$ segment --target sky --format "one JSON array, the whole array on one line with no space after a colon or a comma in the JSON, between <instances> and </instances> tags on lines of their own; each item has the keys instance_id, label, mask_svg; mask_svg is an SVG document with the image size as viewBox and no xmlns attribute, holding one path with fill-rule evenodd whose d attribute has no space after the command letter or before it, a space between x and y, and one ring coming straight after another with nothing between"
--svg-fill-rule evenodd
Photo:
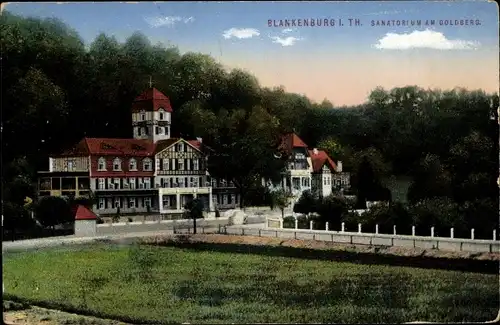
<instances>
[{"instance_id":1,"label":"sky","mask_svg":"<svg viewBox=\"0 0 500 325\"><path fill-rule=\"evenodd\" d=\"M183 52L193 51L210 54L228 68L241 68L255 75L263 86L284 86L287 91L304 94L318 103L326 98L336 105L355 105L366 101L370 91L379 86L387 89L409 85L415 85L425 88L449 89L459 87L499 92L499 28L497 3L483 0L446 2L416 1L300 2L147 2L135 3L103 2L90 3L9 3L4 8L12 13L24 16L57 17L79 32L86 44L90 44L100 32L113 35L122 42L136 31L144 33L154 43L161 42L166 45L175 45Z\"/></svg>"}]
</instances>

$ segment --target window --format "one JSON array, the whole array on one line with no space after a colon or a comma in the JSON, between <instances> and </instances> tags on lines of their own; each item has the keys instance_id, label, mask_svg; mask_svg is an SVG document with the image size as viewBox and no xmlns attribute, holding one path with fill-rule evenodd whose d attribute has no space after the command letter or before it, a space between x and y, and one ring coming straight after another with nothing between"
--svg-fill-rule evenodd
<instances>
[{"instance_id":1,"label":"window","mask_svg":"<svg viewBox=\"0 0 500 325\"><path fill-rule=\"evenodd\" d=\"M72 160L68 160L67 163L67 169L68 171L72 171L74 168L74 162Z\"/></svg>"},{"instance_id":2,"label":"window","mask_svg":"<svg viewBox=\"0 0 500 325\"><path fill-rule=\"evenodd\" d=\"M183 143L179 143L178 146L178 150L176 151L180 152L184 152L184 145Z\"/></svg>"},{"instance_id":3,"label":"window","mask_svg":"<svg viewBox=\"0 0 500 325\"><path fill-rule=\"evenodd\" d=\"M170 202L169 197L168 195L162 195L162 203L163 207L168 207L170 206Z\"/></svg>"},{"instance_id":4,"label":"window","mask_svg":"<svg viewBox=\"0 0 500 325\"><path fill-rule=\"evenodd\" d=\"M177 163L178 169L179 170L184 170L184 159L178 159L178 165Z\"/></svg>"},{"instance_id":5,"label":"window","mask_svg":"<svg viewBox=\"0 0 500 325\"><path fill-rule=\"evenodd\" d=\"M169 162L171 160L167 159L163 159L163 170L167 171L168 170L170 169Z\"/></svg>"},{"instance_id":6,"label":"window","mask_svg":"<svg viewBox=\"0 0 500 325\"><path fill-rule=\"evenodd\" d=\"M120 198L115 198L113 208L115 208L115 209L119 207L121 208L121 202Z\"/></svg>"},{"instance_id":7,"label":"window","mask_svg":"<svg viewBox=\"0 0 500 325\"><path fill-rule=\"evenodd\" d=\"M150 183L150 179L146 177L146 178L143 179L144 187L145 189L149 189L151 184Z\"/></svg>"},{"instance_id":8,"label":"window","mask_svg":"<svg viewBox=\"0 0 500 325\"><path fill-rule=\"evenodd\" d=\"M159 120L163 120L164 118L164 114L165 113L161 112L159 114Z\"/></svg>"},{"instance_id":9,"label":"window","mask_svg":"<svg viewBox=\"0 0 500 325\"><path fill-rule=\"evenodd\" d=\"M145 197L144 199L144 203L145 207L151 207L151 198L149 197Z\"/></svg>"},{"instance_id":10,"label":"window","mask_svg":"<svg viewBox=\"0 0 500 325\"><path fill-rule=\"evenodd\" d=\"M327 179L326 176L323 180L323 185L327 185Z\"/></svg>"},{"instance_id":11,"label":"window","mask_svg":"<svg viewBox=\"0 0 500 325\"><path fill-rule=\"evenodd\" d=\"M134 178L129 178L129 185L130 189L135 189L136 187L136 179Z\"/></svg>"},{"instance_id":12,"label":"window","mask_svg":"<svg viewBox=\"0 0 500 325\"><path fill-rule=\"evenodd\" d=\"M144 127L143 130L144 130L144 134L147 135L149 134L149 128L148 127Z\"/></svg>"},{"instance_id":13,"label":"window","mask_svg":"<svg viewBox=\"0 0 500 325\"><path fill-rule=\"evenodd\" d=\"M138 129L137 127L138 133L138 135L141 136L142 134L142 129L140 126Z\"/></svg>"},{"instance_id":14,"label":"window","mask_svg":"<svg viewBox=\"0 0 500 325\"><path fill-rule=\"evenodd\" d=\"M128 201L128 207L131 208L135 208L136 206L136 201L135 197L130 197Z\"/></svg>"},{"instance_id":15,"label":"window","mask_svg":"<svg viewBox=\"0 0 500 325\"><path fill-rule=\"evenodd\" d=\"M152 169L152 163L151 159L147 158L146 157L143 161L143 170L146 171L151 171Z\"/></svg>"},{"instance_id":16,"label":"window","mask_svg":"<svg viewBox=\"0 0 500 325\"><path fill-rule=\"evenodd\" d=\"M155 127L156 132L154 132L158 135L163 133L163 128L161 127Z\"/></svg>"},{"instance_id":17,"label":"window","mask_svg":"<svg viewBox=\"0 0 500 325\"><path fill-rule=\"evenodd\" d=\"M199 170L199 160L197 159L193 159L193 170Z\"/></svg>"},{"instance_id":18,"label":"window","mask_svg":"<svg viewBox=\"0 0 500 325\"><path fill-rule=\"evenodd\" d=\"M137 163L136 159L132 158L131 160L130 158L129 165L129 170L132 171L136 171L137 169Z\"/></svg>"},{"instance_id":19,"label":"window","mask_svg":"<svg viewBox=\"0 0 500 325\"><path fill-rule=\"evenodd\" d=\"M116 189L120 189L120 179L118 178L114 178L113 184L114 182L114 188Z\"/></svg>"},{"instance_id":20,"label":"window","mask_svg":"<svg viewBox=\"0 0 500 325\"><path fill-rule=\"evenodd\" d=\"M104 209L105 207L105 199L103 198L99 198L99 209Z\"/></svg>"},{"instance_id":21,"label":"window","mask_svg":"<svg viewBox=\"0 0 500 325\"><path fill-rule=\"evenodd\" d=\"M113 171L121 171L121 160L119 158L115 158L113 162Z\"/></svg>"},{"instance_id":22,"label":"window","mask_svg":"<svg viewBox=\"0 0 500 325\"><path fill-rule=\"evenodd\" d=\"M155 163L155 167L157 171L161 170L161 160L162 160L160 157L159 159L155 159L156 165Z\"/></svg>"},{"instance_id":23,"label":"window","mask_svg":"<svg viewBox=\"0 0 500 325\"><path fill-rule=\"evenodd\" d=\"M141 121L145 121L146 117L146 114L145 113L141 113L140 117L141 119Z\"/></svg>"},{"instance_id":24,"label":"window","mask_svg":"<svg viewBox=\"0 0 500 325\"><path fill-rule=\"evenodd\" d=\"M180 188L184 187L184 179L185 178L181 177L179 178L178 179L178 183L179 187L182 187Z\"/></svg>"},{"instance_id":25,"label":"window","mask_svg":"<svg viewBox=\"0 0 500 325\"><path fill-rule=\"evenodd\" d=\"M98 181L98 189L105 189L105 179L103 178L99 178Z\"/></svg>"},{"instance_id":26,"label":"window","mask_svg":"<svg viewBox=\"0 0 500 325\"><path fill-rule=\"evenodd\" d=\"M98 171L106 171L106 162L105 158L101 157L100 159L99 157L98 164Z\"/></svg>"}]
</instances>

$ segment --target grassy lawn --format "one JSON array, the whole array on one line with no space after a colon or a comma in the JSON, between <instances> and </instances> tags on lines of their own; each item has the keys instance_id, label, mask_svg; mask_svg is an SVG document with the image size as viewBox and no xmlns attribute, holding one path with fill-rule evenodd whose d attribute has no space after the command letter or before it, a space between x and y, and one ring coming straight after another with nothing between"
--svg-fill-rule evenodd
<instances>
[{"instance_id":1,"label":"grassy lawn","mask_svg":"<svg viewBox=\"0 0 500 325\"><path fill-rule=\"evenodd\" d=\"M498 311L499 298L498 287L498 276L449 271L416 269L403 267L380 266L244 254L231 254L219 252L205 252L169 247L141 246L122 247L99 244L92 246L46 250L42 251L4 254L3 273L6 293L33 301L47 301L109 317L140 323L195 322L218 323L267 322L324 323L333 322L400 322L417 320L440 321L484 321L494 319Z\"/></svg>"}]
</instances>

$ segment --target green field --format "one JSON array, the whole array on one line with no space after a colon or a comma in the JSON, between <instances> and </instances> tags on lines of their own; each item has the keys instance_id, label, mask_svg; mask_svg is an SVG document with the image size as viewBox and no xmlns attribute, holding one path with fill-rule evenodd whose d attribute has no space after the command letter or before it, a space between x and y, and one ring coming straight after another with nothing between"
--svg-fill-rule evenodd
<instances>
[{"instance_id":1,"label":"green field","mask_svg":"<svg viewBox=\"0 0 500 325\"><path fill-rule=\"evenodd\" d=\"M219 323L266 322L291 322L306 323L399 322L419 320L436 321L484 321L494 319L498 311L498 276L472 273L387 266L379 266L245 254L232 254L220 252L205 252L170 247L142 246L119 247L100 245L19 253L4 254L3 274L6 294L31 301L50 303L72 309L85 310L95 315L141 323L194 322Z\"/></svg>"}]
</instances>

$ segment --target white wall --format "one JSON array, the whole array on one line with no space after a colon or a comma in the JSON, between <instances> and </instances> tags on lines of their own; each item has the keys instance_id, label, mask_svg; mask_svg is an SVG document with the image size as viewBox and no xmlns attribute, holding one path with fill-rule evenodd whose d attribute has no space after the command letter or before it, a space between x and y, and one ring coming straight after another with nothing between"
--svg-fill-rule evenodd
<instances>
[{"instance_id":1,"label":"white wall","mask_svg":"<svg viewBox=\"0 0 500 325\"><path fill-rule=\"evenodd\" d=\"M96 236L96 220L75 220L75 236L87 237L92 236Z\"/></svg>"}]
</instances>

